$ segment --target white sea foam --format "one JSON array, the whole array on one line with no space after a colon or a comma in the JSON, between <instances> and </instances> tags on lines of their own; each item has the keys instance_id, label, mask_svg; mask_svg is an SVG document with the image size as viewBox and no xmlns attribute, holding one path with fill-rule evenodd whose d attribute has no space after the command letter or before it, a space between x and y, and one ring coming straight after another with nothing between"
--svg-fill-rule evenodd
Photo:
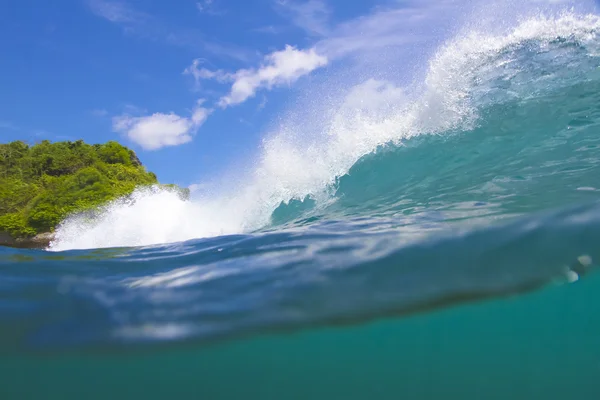
<instances>
[{"instance_id":1,"label":"white sea foam","mask_svg":"<svg viewBox=\"0 0 600 400\"><path fill-rule=\"evenodd\" d=\"M577 15L569 13L558 16L540 16L522 21L516 27L501 34L492 35L473 28L442 45L431 59L417 95L408 96L396 83L372 78L350 88L335 105L323 100L321 115L312 116L318 123L312 135L304 135L305 125L294 123L281 124L277 132L264 141L260 155L243 182L217 195L205 195L192 201L183 201L176 194L162 191L139 191L134 194L134 202L117 201L107 206L105 210L93 218L75 216L68 219L58 228L56 239L51 245L52 250L148 245L250 231L268 224L273 210L282 202L311 195L319 201L330 197L330 189L336 178L345 174L357 160L384 144L392 142L397 144L416 135L442 133L452 129L468 129L477 121L478 97L486 93L486 81L504 77L509 79L519 72L519 65L511 65L510 50L531 42L540 50L558 38L586 45L593 51L598 48L597 36L600 29L600 17L593 15Z\"/></svg>"}]
</instances>

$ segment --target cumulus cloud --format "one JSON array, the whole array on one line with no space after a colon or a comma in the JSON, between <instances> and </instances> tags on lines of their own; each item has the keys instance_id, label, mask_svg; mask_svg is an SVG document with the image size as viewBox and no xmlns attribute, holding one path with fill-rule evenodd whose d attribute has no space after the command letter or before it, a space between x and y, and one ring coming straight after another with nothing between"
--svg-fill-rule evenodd
<instances>
[{"instance_id":1,"label":"cumulus cloud","mask_svg":"<svg viewBox=\"0 0 600 400\"><path fill-rule=\"evenodd\" d=\"M198 128L204 123L210 114L212 110L202 107L202 101L199 101L197 105L192 112L191 117L183 117L173 113L157 113L147 116L139 116L123 115L113 118L113 130L126 135L130 140L139 145L146 150L155 150L169 146L175 146L187 143L191 141Z\"/></svg>"},{"instance_id":2,"label":"cumulus cloud","mask_svg":"<svg viewBox=\"0 0 600 400\"><path fill-rule=\"evenodd\" d=\"M262 64L259 68L241 69L233 73L220 70L210 70L201 66L203 59L195 59L191 65L184 70L184 74L193 76L197 86L204 80L214 80L221 83L233 82L229 93L219 100L218 105L223 108L242 103L255 95L259 89L271 89L276 86L293 83L301 77L327 64L329 58L320 54L313 48L306 50L300 50L287 44L283 50L273 52L265 56Z\"/></svg>"},{"instance_id":3,"label":"cumulus cloud","mask_svg":"<svg viewBox=\"0 0 600 400\"><path fill-rule=\"evenodd\" d=\"M239 104L254 96L257 91L262 88L270 89L276 86L286 84L291 84L303 76L327 64L329 60L325 56L318 54L315 49L299 50L292 46L287 45L284 50L274 52L266 56L263 64L260 68L252 69L241 69L234 73L226 76L234 81L228 95L222 97L219 102L220 107L226 107Z\"/></svg>"}]
</instances>

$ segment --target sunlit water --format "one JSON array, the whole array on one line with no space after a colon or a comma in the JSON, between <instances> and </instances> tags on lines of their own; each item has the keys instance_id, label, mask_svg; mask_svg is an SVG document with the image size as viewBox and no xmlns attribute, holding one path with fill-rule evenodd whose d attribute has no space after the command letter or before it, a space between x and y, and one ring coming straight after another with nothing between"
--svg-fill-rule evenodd
<instances>
[{"instance_id":1,"label":"sunlit water","mask_svg":"<svg viewBox=\"0 0 600 400\"><path fill-rule=\"evenodd\" d=\"M600 17L570 13L526 19L498 36L470 31L446 42L431 58L418 94L404 96L396 86L370 79L352 90L332 115L322 135L300 143L284 133L269 137L251 175L231 196L205 196L186 203L171 193L138 192L132 200L116 202L94 216L75 216L65 221L48 251L0 249L0 361L2 398L160 398L353 399L372 398L599 399L600 347L600 277L594 271L600 256ZM375 109L353 107L356 95L383 100Z\"/></svg>"}]
</instances>

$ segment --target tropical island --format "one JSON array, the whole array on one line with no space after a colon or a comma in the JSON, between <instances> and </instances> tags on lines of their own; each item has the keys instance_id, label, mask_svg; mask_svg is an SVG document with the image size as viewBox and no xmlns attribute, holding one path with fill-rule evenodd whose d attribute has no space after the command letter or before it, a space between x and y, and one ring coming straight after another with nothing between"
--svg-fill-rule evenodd
<instances>
[{"instance_id":1,"label":"tropical island","mask_svg":"<svg viewBox=\"0 0 600 400\"><path fill-rule=\"evenodd\" d=\"M147 171L133 151L114 141L110 141L104 144L86 144L82 140L51 143L46 140L31 146L21 141L16 141L6 144L0 144L0 245L19 247L46 247L52 239L55 228L70 214L92 210L115 199L130 195L137 187L159 185L157 178L154 173ZM180 195L188 197L189 191L173 185L160 185L165 188L177 190Z\"/></svg>"}]
</instances>

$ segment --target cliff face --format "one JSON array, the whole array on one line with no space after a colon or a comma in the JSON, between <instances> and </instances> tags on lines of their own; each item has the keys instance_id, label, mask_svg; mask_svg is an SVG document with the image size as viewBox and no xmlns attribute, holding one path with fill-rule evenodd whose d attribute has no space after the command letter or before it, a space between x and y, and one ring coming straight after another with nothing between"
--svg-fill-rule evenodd
<instances>
[{"instance_id":1,"label":"cliff face","mask_svg":"<svg viewBox=\"0 0 600 400\"><path fill-rule=\"evenodd\" d=\"M0 245L38 248L47 246L55 228L65 217L73 213L90 210L117 198L129 195L138 187L158 184L156 175L147 171L133 151L115 142L91 145L87 144L82 141L53 143L45 141L32 146L19 141L0 145Z\"/></svg>"}]
</instances>

